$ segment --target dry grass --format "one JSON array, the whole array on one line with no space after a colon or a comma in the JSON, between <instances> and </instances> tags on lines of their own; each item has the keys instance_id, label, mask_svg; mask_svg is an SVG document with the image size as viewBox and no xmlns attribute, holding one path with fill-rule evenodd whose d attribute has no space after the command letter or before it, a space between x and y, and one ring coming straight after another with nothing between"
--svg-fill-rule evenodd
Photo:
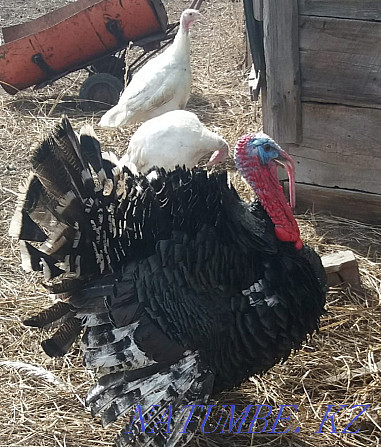
<instances>
[{"instance_id":1,"label":"dry grass","mask_svg":"<svg viewBox=\"0 0 381 447\"><path fill-rule=\"evenodd\" d=\"M355 250L360 266L362 284L359 290L337 287L328 293L327 315L322 320L321 331L296 355L261 378L254 378L236 391L219 396L217 406L235 404L241 409L250 404L267 404L274 408L270 428L281 405L296 405L298 410L290 419L290 434L265 434L196 434L191 446L255 446L260 445L283 446L378 446L381 442L380 414L381 288L381 229L339 218L307 214L299 217L303 238L321 254L344 248ZM53 382L7 364L0 363L0 445L17 446L62 446L79 447L110 446L118 425L106 430L84 410L82 401L92 381L92 375L83 369L78 351L58 360L47 358L39 347L44 335L35 330L24 327L20 321L48 303L37 275L25 275L21 270L17 245L7 237L9 222L14 209L15 194L19 180L27 175L28 159L35 142L48 132L64 111L78 129L85 121L96 125L100 115L85 114L77 108L76 97L83 73L76 73L38 92L27 90L13 97L0 93L1 116L0 127L0 202L2 206L0 246L0 290L2 302L0 314L0 332L2 341L0 362L21 362L43 367L55 375ZM194 71L193 95L189 105L208 126L217 128L232 145L240 134L257 130L260 126L260 107L249 101L244 65L243 11L241 2L221 0L204 2L204 20L194 28L192 56ZM370 404L368 409L350 429L361 428L357 434L331 433L331 424L327 420L322 433L316 433L328 405ZM112 131L96 128L104 148L122 154L133 128ZM165 4L172 20L176 20L188 2L167 0ZM335 417L337 432L342 430L356 411L343 411ZM242 193L247 194L244 184L232 173L233 178ZM300 427L300 433L294 433L296 427Z\"/></svg>"}]
</instances>

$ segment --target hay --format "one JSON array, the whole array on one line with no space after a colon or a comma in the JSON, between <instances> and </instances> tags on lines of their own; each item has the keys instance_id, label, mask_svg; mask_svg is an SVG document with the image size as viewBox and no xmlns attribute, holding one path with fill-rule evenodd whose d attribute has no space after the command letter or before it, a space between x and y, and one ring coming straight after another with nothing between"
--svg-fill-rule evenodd
<instances>
[{"instance_id":1,"label":"hay","mask_svg":"<svg viewBox=\"0 0 381 447\"><path fill-rule=\"evenodd\" d=\"M297 405L297 411L290 417L290 434L251 434L197 434L190 446L255 446L260 445L283 446L357 446L381 444L380 414L381 288L381 229L339 218L307 214L298 217L304 239L321 254L344 248L353 249L359 262L362 282L359 290L337 287L328 292L327 313L322 320L320 332L283 365L278 365L262 378L253 378L236 391L220 395L215 403L219 410L214 415L212 426L218 421L221 405L236 404L241 411L249 404L267 404L274 408L269 427L273 425L280 405ZM86 122L94 125L104 147L121 155L134 128L110 131L96 127L100 114L84 114L77 106L78 85L84 78L84 73L75 73L38 92L27 90L14 97L0 93L2 117L0 124L0 202L2 206L0 242L0 290L2 302L0 314L0 333L2 341L0 356L0 445L17 446L51 446L90 447L111 445L112 440L121 423L104 430L83 407L83 400L93 380L91 373L83 369L79 349L62 359L48 359L39 345L46 335L22 325L22 320L49 303L37 275L27 275L21 270L17 244L6 236L13 211L19 180L27 176L28 161L33 145L55 125L64 111L77 129ZM257 130L261 126L260 107L249 100L244 62L243 11L241 2L221 0L205 2L203 10L204 20L193 30L192 61L194 69L193 94L188 108L198 114L204 123L218 131L233 145L239 135ZM321 433L316 433L329 404L343 405L370 404L369 408L350 429L361 428L357 434L330 433L332 424L327 420ZM189 2L169 0L165 2L172 21L177 20L181 11ZM335 416L336 429L339 433L357 412L346 410ZM1 362L19 362L44 369L54 375L54 380L48 381L42 372L33 374L27 368ZM233 170L231 176L241 193L249 198L248 189ZM292 414L285 409L285 417ZM281 421L276 429L282 430ZM301 432L294 433L298 426Z\"/></svg>"}]
</instances>

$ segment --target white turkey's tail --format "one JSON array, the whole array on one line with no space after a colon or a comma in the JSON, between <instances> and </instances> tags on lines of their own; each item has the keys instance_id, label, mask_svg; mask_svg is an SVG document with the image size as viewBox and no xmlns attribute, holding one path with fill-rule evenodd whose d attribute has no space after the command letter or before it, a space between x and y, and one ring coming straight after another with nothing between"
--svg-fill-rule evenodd
<instances>
[{"instance_id":1,"label":"white turkey's tail","mask_svg":"<svg viewBox=\"0 0 381 447\"><path fill-rule=\"evenodd\" d=\"M113 107L106 112L101 118L98 124L101 127L111 127L109 128L121 127L127 124L134 124L129 122L130 114L125 104L118 104Z\"/></svg>"}]
</instances>

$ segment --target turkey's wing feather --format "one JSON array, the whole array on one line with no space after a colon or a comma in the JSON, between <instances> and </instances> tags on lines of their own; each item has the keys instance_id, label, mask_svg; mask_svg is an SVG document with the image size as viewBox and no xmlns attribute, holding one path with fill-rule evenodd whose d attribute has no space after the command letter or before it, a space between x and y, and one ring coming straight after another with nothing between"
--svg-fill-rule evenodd
<instances>
[{"instance_id":1,"label":"turkey's wing feather","mask_svg":"<svg viewBox=\"0 0 381 447\"><path fill-rule=\"evenodd\" d=\"M189 96L190 90L190 75L183 69L182 65L177 64L170 60L163 64L159 64L152 67L147 65L142 68L133 78L123 93L117 105L108 111L101 119L100 125L114 127L121 126L127 123L132 124L139 121L144 121L165 112L170 110L184 107ZM177 100L178 103L171 106L168 110L164 107ZM179 89L179 85L183 85L183 89Z\"/></svg>"},{"instance_id":2,"label":"turkey's wing feather","mask_svg":"<svg viewBox=\"0 0 381 447\"><path fill-rule=\"evenodd\" d=\"M186 65L181 58L177 60L171 53L166 52L158 57L148 62L132 79L130 83L126 88L121 97L120 101L126 105L130 105L135 108L141 106L146 110L152 109L158 100L157 107L161 105L162 100L157 99L163 96L174 97L170 93L175 91L176 87L178 88L180 84L185 84L190 83L190 75L185 72ZM148 102L144 108L143 99Z\"/></svg>"},{"instance_id":3,"label":"turkey's wing feather","mask_svg":"<svg viewBox=\"0 0 381 447\"><path fill-rule=\"evenodd\" d=\"M168 337L188 349L201 349L201 347L210 347L217 343L220 333L230 323L233 316L230 305L230 295L239 293L256 280L255 261L251 256L243 256L231 247L223 246L216 236L214 229L206 226L192 239L182 232L174 232L171 239L159 241L156 246L156 253L148 258L140 262L134 275L137 297L152 321ZM123 306L118 306L116 315L111 301L110 311L111 319L116 320L122 318Z\"/></svg>"}]
</instances>

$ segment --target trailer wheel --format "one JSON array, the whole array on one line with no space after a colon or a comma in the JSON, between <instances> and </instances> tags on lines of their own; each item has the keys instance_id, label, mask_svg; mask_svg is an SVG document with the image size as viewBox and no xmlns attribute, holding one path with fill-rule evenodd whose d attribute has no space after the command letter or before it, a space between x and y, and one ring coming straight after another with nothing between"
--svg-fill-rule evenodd
<instances>
[{"instance_id":1,"label":"trailer wheel","mask_svg":"<svg viewBox=\"0 0 381 447\"><path fill-rule=\"evenodd\" d=\"M118 103L120 93L123 89L123 82L116 77L107 73L98 73L88 77L83 83L79 92L80 103L82 110L87 111L106 110Z\"/></svg>"},{"instance_id":2,"label":"trailer wheel","mask_svg":"<svg viewBox=\"0 0 381 447\"><path fill-rule=\"evenodd\" d=\"M91 66L96 73L108 73L122 80L124 79L125 69L125 63L123 59L114 55L106 56L94 62Z\"/></svg>"}]
</instances>

